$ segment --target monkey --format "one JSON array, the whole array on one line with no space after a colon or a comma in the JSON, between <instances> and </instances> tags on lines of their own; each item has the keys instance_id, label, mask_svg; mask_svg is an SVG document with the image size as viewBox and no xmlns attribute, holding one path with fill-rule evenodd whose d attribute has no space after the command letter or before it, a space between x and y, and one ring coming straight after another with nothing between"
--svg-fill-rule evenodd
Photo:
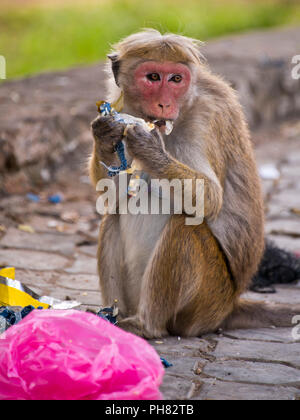
<instances>
[{"instance_id":1,"label":"monkey","mask_svg":"<svg viewBox=\"0 0 300 420\"><path fill-rule=\"evenodd\" d=\"M109 55L108 99L112 101L122 94L125 103L122 111L149 122L160 121L155 129L149 132L137 125L129 127L125 137L123 123L116 123L111 116L98 117L90 124L95 143L89 166L91 180L94 186L108 174L100 162L110 165L118 165L115 144L123 138L129 162L135 160L148 179L192 180L191 194L195 202L196 180L204 180L204 221L197 225L186 225L185 214L106 214L101 221L99 237L98 260L101 293L106 306L117 300L120 313L119 327L149 339L171 335L186 336L197 336L223 329L271 326L290 326L293 315L299 313L300 308L270 307L264 303L248 301L242 298L259 266L264 250L264 209L261 188L248 126L236 92L221 76L212 73L202 54L200 41L174 34L162 34L152 28L126 37L117 44ZM165 134L166 121L173 121L173 130L169 136Z\"/></svg>"}]
</instances>

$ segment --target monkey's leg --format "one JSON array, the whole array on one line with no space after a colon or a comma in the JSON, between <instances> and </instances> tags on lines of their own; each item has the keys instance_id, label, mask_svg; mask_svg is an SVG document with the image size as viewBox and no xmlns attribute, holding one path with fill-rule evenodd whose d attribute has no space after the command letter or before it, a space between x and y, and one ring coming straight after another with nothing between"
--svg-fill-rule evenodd
<instances>
[{"instance_id":1,"label":"monkey's leg","mask_svg":"<svg viewBox=\"0 0 300 420\"><path fill-rule=\"evenodd\" d=\"M205 222L198 226L185 226L185 216L172 216L165 228L149 262L143 277L143 283L138 313L136 317L128 318L119 324L123 328L149 338L164 336L168 334L186 336L196 336L207 332L216 330L232 310L234 298L234 285L229 274L225 260L217 242Z\"/></svg>"},{"instance_id":2,"label":"monkey's leg","mask_svg":"<svg viewBox=\"0 0 300 420\"><path fill-rule=\"evenodd\" d=\"M120 312L120 316L127 314L126 300L124 296L122 277L123 275L123 257L122 248L120 243L119 220L119 215L105 215L101 223L99 236L98 259L98 268L100 280L100 287L102 298L102 304L106 306L111 306L117 299L117 305Z\"/></svg>"}]
</instances>

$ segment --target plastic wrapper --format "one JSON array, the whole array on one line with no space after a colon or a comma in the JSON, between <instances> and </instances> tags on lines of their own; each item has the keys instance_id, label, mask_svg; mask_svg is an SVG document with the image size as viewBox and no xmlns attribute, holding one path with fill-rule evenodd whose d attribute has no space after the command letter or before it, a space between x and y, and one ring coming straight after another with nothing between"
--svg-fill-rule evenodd
<instances>
[{"instance_id":1,"label":"plastic wrapper","mask_svg":"<svg viewBox=\"0 0 300 420\"><path fill-rule=\"evenodd\" d=\"M154 123L149 123L144 120L141 118L134 117L128 114L117 112L118 107L114 104L111 105L109 102L103 101L99 101L98 103L97 101L98 111L102 117L103 116L112 115L116 122L121 122L127 125L139 125L145 129L146 131L150 131L154 129L155 127ZM126 135L126 129L125 127L124 135Z\"/></svg>"},{"instance_id":2,"label":"plastic wrapper","mask_svg":"<svg viewBox=\"0 0 300 420\"><path fill-rule=\"evenodd\" d=\"M137 118L121 112L122 106L122 96L117 102L111 105L109 102L103 101L97 102L98 110L101 116L111 115L116 122L121 122L127 125L124 130L123 136L126 137L128 128L133 125L140 125L144 130L149 131L153 130L155 128L155 124L146 121L140 118ZM137 162L133 161L130 167L128 166L125 154L124 146L121 139L116 149L121 164L117 167L113 166L107 166L104 161L99 162L107 169L109 176L116 176L124 171L131 175L128 187L128 196L136 196L139 190L140 182L140 168Z\"/></svg>"},{"instance_id":3,"label":"plastic wrapper","mask_svg":"<svg viewBox=\"0 0 300 420\"><path fill-rule=\"evenodd\" d=\"M161 398L159 387L162 381L164 370L159 357L156 352L145 340L126 332L95 315L74 310L62 311L33 311L17 325L11 328L0 337L0 400L148 400Z\"/></svg>"},{"instance_id":4,"label":"plastic wrapper","mask_svg":"<svg viewBox=\"0 0 300 420\"><path fill-rule=\"evenodd\" d=\"M11 278L4 277L0 276L0 306L14 306L25 307L29 305L33 306L35 308L41 307L45 309L51 308L56 309L70 309L75 307L80 306L80 302L74 301L62 301L58 299L52 297L46 296L39 296L28 287L20 282Z\"/></svg>"},{"instance_id":5,"label":"plastic wrapper","mask_svg":"<svg viewBox=\"0 0 300 420\"><path fill-rule=\"evenodd\" d=\"M15 279L15 268L13 267L4 267L6 268L1 268L0 271L0 276L3 277L9 278L11 279Z\"/></svg>"}]
</instances>

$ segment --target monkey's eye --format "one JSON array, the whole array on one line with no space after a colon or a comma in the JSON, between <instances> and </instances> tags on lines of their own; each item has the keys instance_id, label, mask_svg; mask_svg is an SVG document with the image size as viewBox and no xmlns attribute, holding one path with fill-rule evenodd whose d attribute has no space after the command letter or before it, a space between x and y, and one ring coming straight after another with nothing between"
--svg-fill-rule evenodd
<instances>
[{"instance_id":1,"label":"monkey's eye","mask_svg":"<svg viewBox=\"0 0 300 420\"><path fill-rule=\"evenodd\" d=\"M151 74L147 74L147 76L148 80L153 81L159 81L160 79L160 77L158 73L149 73Z\"/></svg>"},{"instance_id":2,"label":"monkey's eye","mask_svg":"<svg viewBox=\"0 0 300 420\"><path fill-rule=\"evenodd\" d=\"M182 80L182 76L178 74L179 75L175 75L169 80L174 82L176 83L180 83Z\"/></svg>"}]
</instances>

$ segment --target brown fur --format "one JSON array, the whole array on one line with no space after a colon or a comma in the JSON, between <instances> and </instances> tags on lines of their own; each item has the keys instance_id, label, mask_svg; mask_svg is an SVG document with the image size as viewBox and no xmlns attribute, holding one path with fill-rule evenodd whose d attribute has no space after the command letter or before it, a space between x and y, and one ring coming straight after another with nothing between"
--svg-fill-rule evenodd
<instances>
[{"instance_id":1,"label":"brown fur","mask_svg":"<svg viewBox=\"0 0 300 420\"><path fill-rule=\"evenodd\" d=\"M191 87L181 106L179 117L170 136L148 133L137 127L129 129L126 141L128 156L137 160L145 172L152 178L164 179L205 179L205 222L199 226L185 226L184 215L106 215L102 221L99 242L99 263L100 283L105 305L110 305L117 298L122 316L121 327L146 337L157 337L169 334L193 336L212 331L220 327L244 327L291 323L292 311L280 311L275 315L261 304L241 302L239 297L247 288L257 269L263 253L264 241L263 204L260 185L247 126L235 93L221 78L213 75L203 61L197 42L174 35L162 35L154 30L130 36L115 47L114 61L118 60L118 71L115 75L124 94L125 107L123 111L138 117L145 117L133 89L133 70L142 60L179 61L189 65L192 75ZM103 120L99 117L93 124L95 146L90 166L91 178L95 185L105 174L98 161L105 159L109 164L116 158L102 145L114 138L116 127L111 127L110 135L103 140L102 132Z\"/></svg>"}]
</instances>

